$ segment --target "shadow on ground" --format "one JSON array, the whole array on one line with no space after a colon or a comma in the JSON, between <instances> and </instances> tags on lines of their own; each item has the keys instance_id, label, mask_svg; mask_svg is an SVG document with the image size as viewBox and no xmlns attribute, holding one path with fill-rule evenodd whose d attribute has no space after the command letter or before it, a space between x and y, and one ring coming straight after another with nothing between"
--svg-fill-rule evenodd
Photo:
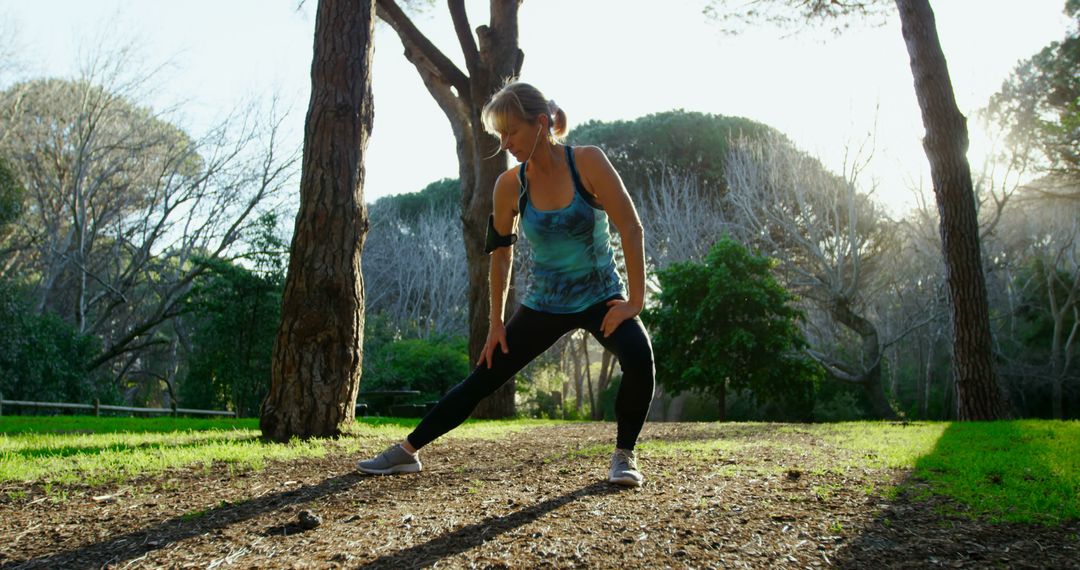
<instances>
[{"instance_id":1,"label":"shadow on ground","mask_svg":"<svg viewBox=\"0 0 1080 570\"><path fill-rule=\"evenodd\" d=\"M504 516L491 517L482 521L442 535L424 543L402 549L364 564L361 568L384 568L427 567L445 558L468 551L519 527L526 525L555 510L574 501L590 496L618 493L622 489L606 482L596 482L576 491L549 499L529 507Z\"/></svg>"},{"instance_id":2,"label":"shadow on ground","mask_svg":"<svg viewBox=\"0 0 1080 570\"><path fill-rule=\"evenodd\" d=\"M85 545L75 549L21 561L8 561L0 567L5 569L44 568L97 568L133 560L152 551L161 549L173 543L254 518L264 513L281 509L286 506L304 503L345 491L364 477L354 472L326 479L317 485L304 487L290 491L270 494L235 505L226 505L210 509L198 516L180 516L169 519L156 525L116 536L111 539Z\"/></svg>"},{"instance_id":3,"label":"shadow on ground","mask_svg":"<svg viewBox=\"0 0 1080 570\"><path fill-rule=\"evenodd\" d=\"M905 477L895 499L879 505L873 518L837 552L836 565L842 568L913 568L936 567L965 568L1005 567L1010 568L1080 568L1080 522L1074 517L1056 517L1038 522L994 522L991 515L975 513L989 511L997 513L997 518L1009 518L1026 511L1032 502L1044 502L1036 511L1075 505L1078 489L1055 469L1044 436L1036 426L1022 422L1000 422L992 426L954 422L944 432L932 452L919 459L914 470ZM994 460L994 451L1011 448L1011 457L1027 457L1023 465L1004 465ZM968 494L968 501L948 499L930 490L955 483L959 488L955 492Z\"/></svg>"}]
</instances>

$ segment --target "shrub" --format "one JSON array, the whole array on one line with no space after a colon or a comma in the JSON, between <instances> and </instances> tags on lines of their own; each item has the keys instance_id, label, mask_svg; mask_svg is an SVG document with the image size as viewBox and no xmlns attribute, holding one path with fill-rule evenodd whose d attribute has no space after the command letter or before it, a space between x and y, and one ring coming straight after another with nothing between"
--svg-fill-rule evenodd
<instances>
[{"instance_id":1,"label":"shrub","mask_svg":"<svg viewBox=\"0 0 1080 570\"><path fill-rule=\"evenodd\" d=\"M803 314L791 305L794 299L771 275L772 261L765 257L754 255L733 240L725 237L715 244L703 263L686 262L674 264L658 272L661 289L658 305L646 311L643 316L652 333L658 380L672 394L690 390L714 396L723 403L728 390L749 390L757 402L767 402L779 408L778 415L806 419L812 414L814 385L822 376L821 368L802 352L807 344L797 325Z\"/></svg>"}]
</instances>

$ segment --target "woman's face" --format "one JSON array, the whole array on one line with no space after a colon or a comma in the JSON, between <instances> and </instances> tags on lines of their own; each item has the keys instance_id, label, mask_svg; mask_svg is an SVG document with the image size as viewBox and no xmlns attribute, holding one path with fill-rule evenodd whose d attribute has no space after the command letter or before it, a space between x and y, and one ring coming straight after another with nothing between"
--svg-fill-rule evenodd
<instances>
[{"instance_id":1,"label":"woman's face","mask_svg":"<svg viewBox=\"0 0 1080 570\"><path fill-rule=\"evenodd\" d=\"M542 126L538 121L530 122L518 119L513 119L508 122L506 131L500 134L501 147L509 151L519 163L528 159L536 144L542 130Z\"/></svg>"}]
</instances>

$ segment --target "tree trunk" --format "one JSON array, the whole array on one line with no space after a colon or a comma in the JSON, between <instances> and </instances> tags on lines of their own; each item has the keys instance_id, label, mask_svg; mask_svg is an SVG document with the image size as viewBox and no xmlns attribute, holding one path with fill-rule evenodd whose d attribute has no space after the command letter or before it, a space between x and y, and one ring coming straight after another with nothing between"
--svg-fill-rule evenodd
<instances>
[{"instance_id":1,"label":"tree trunk","mask_svg":"<svg viewBox=\"0 0 1080 570\"><path fill-rule=\"evenodd\" d=\"M1056 300L1055 279L1049 276L1056 272L1056 268L1052 266L1044 269L1048 275L1046 279L1051 308L1051 316L1053 323L1051 338L1050 361L1051 385L1051 410L1052 418L1059 420L1063 418L1063 383L1065 374L1063 340L1065 324L1066 309L1058 308Z\"/></svg>"},{"instance_id":2,"label":"tree trunk","mask_svg":"<svg viewBox=\"0 0 1080 570\"><path fill-rule=\"evenodd\" d=\"M925 377L925 373L926 351L924 347L927 340L926 337L919 337L914 344L915 356L917 364L914 375L916 387L916 409L918 413L917 419L925 419L925 409L923 409L923 404L928 386Z\"/></svg>"},{"instance_id":3,"label":"tree trunk","mask_svg":"<svg viewBox=\"0 0 1080 570\"><path fill-rule=\"evenodd\" d=\"M858 334L862 340L864 354L871 363L870 368L861 374L859 383L864 389L874 408L875 413L879 418L888 419L896 419L896 415L889 402L885 392L881 372L881 362L882 356L878 332L872 322L852 311L846 300L837 300L831 308L831 313L837 321Z\"/></svg>"},{"instance_id":4,"label":"tree trunk","mask_svg":"<svg viewBox=\"0 0 1080 570\"><path fill-rule=\"evenodd\" d=\"M601 367L597 385L597 392L601 397L609 386L614 366L614 354L604 348L602 355ZM593 409L592 416L592 420L603 420L604 414L602 409L598 410Z\"/></svg>"},{"instance_id":5,"label":"tree trunk","mask_svg":"<svg viewBox=\"0 0 1080 570\"><path fill-rule=\"evenodd\" d=\"M404 55L416 68L429 92L449 119L456 141L462 192L461 200L464 243L469 271L469 353L472 363L478 360L487 336L490 308L489 259L483 250L488 215L492 213L492 198L496 179L506 168L508 155L504 150L490 157L499 147L498 139L484 132L479 113L488 99L509 78L519 75L524 57L518 46L518 7L521 0L490 0L490 25L477 27L474 38L462 0L449 0L448 5L469 75L461 71L418 30L394 0L377 0L379 16L396 31L405 48ZM506 384L480 403L472 415L483 418L504 418L514 416L515 383L511 378ZM504 307L508 313L513 307L512 294Z\"/></svg>"},{"instance_id":6,"label":"tree trunk","mask_svg":"<svg viewBox=\"0 0 1080 570\"><path fill-rule=\"evenodd\" d=\"M718 421L726 421L726 387L727 381L723 380L719 389L716 393L718 401Z\"/></svg>"},{"instance_id":7,"label":"tree trunk","mask_svg":"<svg viewBox=\"0 0 1080 570\"><path fill-rule=\"evenodd\" d=\"M689 396L689 392L683 392L673 397L671 397L666 410L666 414L660 419L664 421L682 421L685 404Z\"/></svg>"},{"instance_id":8,"label":"tree trunk","mask_svg":"<svg viewBox=\"0 0 1080 570\"><path fill-rule=\"evenodd\" d=\"M914 79L915 89L926 133L924 148L930 162L933 186L940 219L942 246L951 301L954 331L953 369L956 380L957 416L959 420L988 420L1004 418L1009 415L1008 406L997 382L992 360L987 294L981 260L978 223L969 164L966 157L968 142L966 120L957 107L946 63L937 34L935 20L928 0L896 0Z\"/></svg>"},{"instance_id":9,"label":"tree trunk","mask_svg":"<svg viewBox=\"0 0 1080 570\"><path fill-rule=\"evenodd\" d=\"M597 398L594 394L593 385L591 378L591 365L589 357L588 338L588 334L583 332L582 333L581 347L584 361L584 380L587 384L590 407L590 416L595 418L598 406ZM603 417L601 410L601 418Z\"/></svg>"},{"instance_id":10,"label":"tree trunk","mask_svg":"<svg viewBox=\"0 0 1080 570\"><path fill-rule=\"evenodd\" d=\"M364 297L360 257L369 222L363 200L363 158L372 124L371 65L374 23L374 0L320 0L317 10L312 75L312 91L306 123L300 199L282 304L282 317L274 347L271 388L263 406L260 427L265 438L282 442L294 437L338 436L343 425L353 421L361 371Z\"/></svg>"},{"instance_id":11,"label":"tree trunk","mask_svg":"<svg viewBox=\"0 0 1080 570\"><path fill-rule=\"evenodd\" d=\"M578 349L574 347L573 336L576 333L571 333L570 338L570 349L573 360L574 370L575 392L575 409L579 417L582 414L584 393L584 377L581 365L581 360Z\"/></svg>"},{"instance_id":12,"label":"tree trunk","mask_svg":"<svg viewBox=\"0 0 1080 570\"><path fill-rule=\"evenodd\" d=\"M1071 364L1073 348L1080 328L1077 294L1080 290L1080 269L1076 273L1075 278L1070 281L1062 280L1055 263L1041 263L1049 304L1049 312L1053 322L1050 353L1051 393L1052 416L1055 420L1064 418L1063 395L1064 383ZM1059 287L1065 291L1065 299L1059 299ZM1066 321L1069 316L1074 317L1070 326Z\"/></svg>"}]
</instances>

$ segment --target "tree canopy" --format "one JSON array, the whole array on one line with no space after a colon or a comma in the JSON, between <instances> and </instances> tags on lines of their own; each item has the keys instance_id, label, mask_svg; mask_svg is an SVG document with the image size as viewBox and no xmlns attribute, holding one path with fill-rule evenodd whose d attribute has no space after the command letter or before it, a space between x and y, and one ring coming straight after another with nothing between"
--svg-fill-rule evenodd
<instances>
[{"instance_id":1,"label":"tree canopy","mask_svg":"<svg viewBox=\"0 0 1080 570\"><path fill-rule=\"evenodd\" d=\"M652 333L658 381L672 393L690 390L711 394L723 403L726 390L750 390L758 401L780 403L807 414L812 408L813 385L822 377L821 369L802 351L807 345L797 325L803 314L793 306L794 297L770 274L773 262L766 257L755 255L730 238L723 238L714 245L704 263L676 263L658 273L662 288L657 298L658 304L643 313Z\"/></svg>"},{"instance_id":2,"label":"tree canopy","mask_svg":"<svg viewBox=\"0 0 1080 570\"><path fill-rule=\"evenodd\" d=\"M568 143L575 145L596 145L603 149L619 173L632 195L640 196L650 183L660 181L667 172L693 173L704 191L714 191L724 188L724 162L731 141L749 137L757 138L775 132L772 128L749 119L681 110L674 110L648 115L634 120L606 122L591 120L573 129L568 136Z\"/></svg>"},{"instance_id":3,"label":"tree canopy","mask_svg":"<svg viewBox=\"0 0 1080 570\"><path fill-rule=\"evenodd\" d=\"M1030 58L1019 63L997 93L992 97L987 110L990 120L1005 130L1010 149L1014 154L1035 151L1041 170L1058 176L1058 180L1072 187L1063 192L1080 198L1080 191L1074 188L1080 184L1080 0L1069 0L1065 6L1065 12L1074 22L1063 40L1052 42Z\"/></svg>"}]
</instances>

